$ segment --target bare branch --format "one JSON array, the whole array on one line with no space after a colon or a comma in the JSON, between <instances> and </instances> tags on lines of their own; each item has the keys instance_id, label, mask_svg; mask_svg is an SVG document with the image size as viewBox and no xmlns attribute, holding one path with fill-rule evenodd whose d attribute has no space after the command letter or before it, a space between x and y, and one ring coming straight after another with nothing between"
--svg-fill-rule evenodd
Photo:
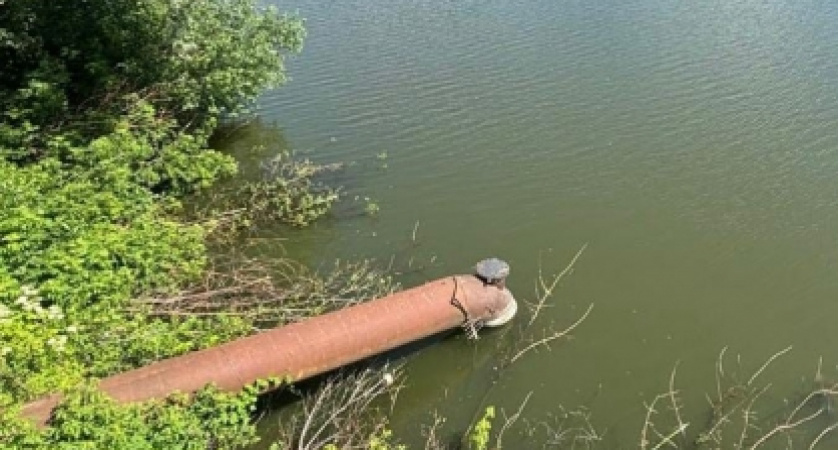
<instances>
[{"instance_id":1,"label":"bare branch","mask_svg":"<svg viewBox=\"0 0 840 450\"><path fill-rule=\"evenodd\" d=\"M724 372L723 359L728 348L729 347L723 347L718 355L715 374L718 397L718 402L723 402L723 396L721 386L721 380L724 376Z\"/></svg>"},{"instance_id":2,"label":"bare branch","mask_svg":"<svg viewBox=\"0 0 840 450\"><path fill-rule=\"evenodd\" d=\"M837 429L838 424L834 423L822 430L814 439L809 446L808 450L813 450L816 446L816 445L825 435L834 430Z\"/></svg>"},{"instance_id":3,"label":"bare branch","mask_svg":"<svg viewBox=\"0 0 840 450\"><path fill-rule=\"evenodd\" d=\"M546 300L553 295L553 292L559 282L573 267L578 258L580 257L589 244L587 243L582 246L564 269L552 278L550 284L546 284L545 279L542 273L542 265L540 261L538 272L538 281L539 285L538 294L538 301L532 308L532 313L527 326L531 326L538 316L541 311L545 306Z\"/></svg>"},{"instance_id":4,"label":"bare branch","mask_svg":"<svg viewBox=\"0 0 840 450\"><path fill-rule=\"evenodd\" d=\"M752 376L747 382L747 386L750 386L755 379L771 364L774 360L783 355L792 349L792 346L788 346L788 347L780 351L773 355L769 358L765 362Z\"/></svg>"},{"instance_id":5,"label":"bare branch","mask_svg":"<svg viewBox=\"0 0 840 450\"><path fill-rule=\"evenodd\" d=\"M549 414L552 424L546 420L538 422L536 427L530 426L532 436L539 429L545 430L546 437L542 439L544 443L543 448L555 448L567 450L574 450L580 447L587 449L591 449L601 441L602 437L591 423L589 411L582 406L569 411L559 405L561 411L559 415Z\"/></svg>"},{"instance_id":6,"label":"bare branch","mask_svg":"<svg viewBox=\"0 0 840 450\"><path fill-rule=\"evenodd\" d=\"M677 368L680 362L677 362L674 367L671 374L669 382L669 390L668 394L671 401L672 407L679 426L680 431L683 432L687 428L687 424L683 422L680 412L680 408L678 403L677 396L676 397L677 392L675 388L675 379Z\"/></svg>"},{"instance_id":7,"label":"bare branch","mask_svg":"<svg viewBox=\"0 0 840 450\"><path fill-rule=\"evenodd\" d=\"M682 423L674 430L667 436L663 437L660 443L655 446L652 450L657 450L661 447L667 443L675 448L679 448L676 444L671 441L676 435L681 433L684 434L685 429L690 425L687 423Z\"/></svg>"},{"instance_id":8,"label":"bare branch","mask_svg":"<svg viewBox=\"0 0 840 450\"><path fill-rule=\"evenodd\" d=\"M641 431L640 442L640 449L644 450L648 448L650 441L648 437L648 433L651 432L654 427L652 417L657 413L655 409L656 404L662 399L667 398L668 394L658 394L649 405L645 405L646 413L644 423Z\"/></svg>"},{"instance_id":9,"label":"bare branch","mask_svg":"<svg viewBox=\"0 0 840 450\"><path fill-rule=\"evenodd\" d=\"M445 444L438 437L438 431L442 426L445 421L446 420L435 411L433 414L433 423L429 426L425 426L422 432L425 436L427 438L424 446L424 450L441 450L445 449Z\"/></svg>"},{"instance_id":10,"label":"bare branch","mask_svg":"<svg viewBox=\"0 0 840 450\"><path fill-rule=\"evenodd\" d=\"M738 444L736 448L740 449L744 447L749 428L758 428L752 424L755 419L756 414L753 410L753 405L771 386L771 384L767 384L764 388L751 398L745 407L742 415L743 419L743 425L742 430Z\"/></svg>"},{"instance_id":11,"label":"bare branch","mask_svg":"<svg viewBox=\"0 0 840 450\"><path fill-rule=\"evenodd\" d=\"M510 359L510 363L512 363L523 356L528 352L541 345L547 345L551 342L564 336L565 336L573 330L585 320L593 308L595 304L590 304L585 313L570 326L563 331L557 332L531 343L517 353Z\"/></svg>"},{"instance_id":12,"label":"bare branch","mask_svg":"<svg viewBox=\"0 0 840 450\"><path fill-rule=\"evenodd\" d=\"M528 393L516 412L511 417L507 417L499 432L497 436L496 448L501 450L503 437L505 433L519 418L524 408L528 402L534 391ZM504 411L501 412L505 415Z\"/></svg>"},{"instance_id":13,"label":"bare branch","mask_svg":"<svg viewBox=\"0 0 840 450\"><path fill-rule=\"evenodd\" d=\"M314 393L302 399L302 414L291 420L285 420L280 429L279 442L301 450L317 450L331 444L343 449L365 448L371 435L385 428L387 420L381 408L373 407L373 402L390 395L391 406L395 400L395 395L402 387L401 375L398 370L386 367L379 369L367 369L349 374L339 375L328 380Z\"/></svg>"},{"instance_id":14,"label":"bare branch","mask_svg":"<svg viewBox=\"0 0 840 450\"><path fill-rule=\"evenodd\" d=\"M161 294L134 300L134 309L147 311L157 316L212 316L236 316L253 320L259 327L272 327L351 305L368 299L380 297L394 292L398 286L393 279L376 269L367 260L360 263L336 263L329 271L319 273L286 259L261 260L247 257L234 251L216 258L201 280L193 286L180 292Z\"/></svg>"},{"instance_id":15,"label":"bare branch","mask_svg":"<svg viewBox=\"0 0 840 450\"><path fill-rule=\"evenodd\" d=\"M815 380L819 387L812 390L794 405L786 407L787 412L782 421L768 430L758 425L759 415L755 408L760 399L773 387L769 383L760 388L755 386L757 380L772 363L791 350L790 346L769 356L745 382L736 374L728 377L724 365L725 347L718 355L715 372L717 399L706 396L710 406L710 421L691 441L696 445L703 447L757 450L775 438L784 439L785 448L805 448L793 431L801 429L831 411L837 396L837 383L825 385L821 371L823 362L818 362ZM688 426L680 415L678 392L675 387L676 365L670 377L668 392L656 396L650 404L645 404L646 414L641 430L640 445L642 450L655 450L664 447L681 448L679 443L673 440L679 433L684 435ZM677 423L675 427L662 427L671 431L661 432L657 428L657 405L666 398L670 400L673 417L665 420ZM837 428L836 423L823 429L811 442L811 449L826 435ZM815 401L822 397L828 400L821 405ZM739 424L734 426L733 417L740 417ZM658 443L652 447L652 439L658 439ZM750 436L752 432L758 433L757 439ZM740 368L739 356L737 363Z\"/></svg>"}]
</instances>

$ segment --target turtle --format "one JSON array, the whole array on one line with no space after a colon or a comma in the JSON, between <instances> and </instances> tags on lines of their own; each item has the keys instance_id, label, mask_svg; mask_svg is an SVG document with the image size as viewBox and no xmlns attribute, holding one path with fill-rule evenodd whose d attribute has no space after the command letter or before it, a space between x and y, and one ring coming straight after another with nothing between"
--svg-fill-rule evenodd
<instances>
[{"instance_id":1,"label":"turtle","mask_svg":"<svg viewBox=\"0 0 840 450\"><path fill-rule=\"evenodd\" d=\"M478 262L476 265L476 275L485 282L485 284L497 285L503 288L504 284L504 279L510 274L510 266L504 261L497 258L489 258Z\"/></svg>"}]
</instances>

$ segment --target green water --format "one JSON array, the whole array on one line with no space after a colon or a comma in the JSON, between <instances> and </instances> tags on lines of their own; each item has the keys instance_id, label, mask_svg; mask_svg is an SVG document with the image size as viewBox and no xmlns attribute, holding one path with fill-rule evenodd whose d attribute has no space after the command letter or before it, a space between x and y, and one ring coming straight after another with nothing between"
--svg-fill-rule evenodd
<instances>
[{"instance_id":1,"label":"green water","mask_svg":"<svg viewBox=\"0 0 840 450\"><path fill-rule=\"evenodd\" d=\"M348 196L335 215L306 230L263 229L260 234L290 239L265 251L297 257L315 266L337 259L373 258L401 273L406 285L465 270L484 257L499 256L512 264L509 287L522 300L531 300L539 262L548 271L560 270L585 242L589 246L536 326L567 326L592 302L595 310L568 341L520 360L501 374L493 370L500 339L512 339L512 333L493 333L476 343L454 336L412 356L407 365L408 381L393 414L393 427L411 442L421 442L418 423L429 422L433 409L448 417L451 430L463 428L486 403L512 410L533 390L524 416L537 421L564 407L588 406L598 431L605 432L604 448L636 448L644 411L642 402L667 389L668 377L676 361L689 415L701 410L714 382L714 362L723 346L746 367L756 367L777 350L794 347L768 374L782 397L804 387L821 354L829 373L837 374L837 3L829 0L678 1L674 0L393 2L380 0L333 2L305 0L278 5L306 16L309 35L304 52L288 62L292 82L263 96L258 107L262 122L235 133L227 142L234 149L265 141L271 150L286 147L319 161L352 163L337 177ZM358 213L365 203L355 197L370 197L381 208L375 219ZM520 442L513 432L510 448L532 448Z\"/></svg>"}]
</instances>

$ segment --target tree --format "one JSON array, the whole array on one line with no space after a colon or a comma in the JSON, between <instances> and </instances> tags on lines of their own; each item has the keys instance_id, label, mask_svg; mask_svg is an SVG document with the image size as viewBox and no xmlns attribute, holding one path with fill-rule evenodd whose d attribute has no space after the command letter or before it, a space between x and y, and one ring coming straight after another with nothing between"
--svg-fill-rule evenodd
<instances>
[{"instance_id":1,"label":"tree","mask_svg":"<svg viewBox=\"0 0 840 450\"><path fill-rule=\"evenodd\" d=\"M159 442L149 448L206 448L208 443L223 448L244 444L255 436L249 417L255 393L204 395L135 407L111 405L77 385L86 378L101 377L162 358L213 345L250 332L254 325L242 317L159 317L132 301L135 297L175 291L195 282L205 271L207 225L186 222L179 216L181 195L206 187L237 169L232 158L208 148L208 138L220 116L240 113L262 90L284 82L283 55L300 50L304 33L302 20L255 7L255 0L81 0L74 2L44 0L0 1L0 198L0 380L0 448L87 448L129 445L124 430L135 430L132 441ZM75 388L78 395L68 395L52 431L42 434L15 415L21 404L45 393Z\"/></svg>"},{"instance_id":2,"label":"tree","mask_svg":"<svg viewBox=\"0 0 840 450\"><path fill-rule=\"evenodd\" d=\"M172 117L194 129L213 121L220 114L236 114L263 90L281 84L285 79L283 60L285 53L300 51L305 33L301 19L281 14L272 9L258 10L253 0L87 0L76 2L58 2L50 0L30 0L0 4L0 55L5 65L0 81L0 149L8 158L28 160L50 154L44 138L60 133L67 137L84 140L110 131L118 117L139 98L151 105L159 115Z\"/></svg>"}]
</instances>

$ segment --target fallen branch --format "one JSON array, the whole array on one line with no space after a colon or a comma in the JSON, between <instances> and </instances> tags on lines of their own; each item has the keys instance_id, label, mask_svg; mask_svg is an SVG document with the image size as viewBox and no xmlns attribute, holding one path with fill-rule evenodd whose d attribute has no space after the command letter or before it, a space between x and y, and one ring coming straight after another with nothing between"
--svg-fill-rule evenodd
<instances>
[{"instance_id":1,"label":"fallen branch","mask_svg":"<svg viewBox=\"0 0 840 450\"><path fill-rule=\"evenodd\" d=\"M747 386L750 386L755 379L774 361L781 356L785 354L790 351L793 347L789 345L788 347L776 353L766 360L764 364L755 372L747 382Z\"/></svg>"},{"instance_id":2,"label":"fallen branch","mask_svg":"<svg viewBox=\"0 0 840 450\"><path fill-rule=\"evenodd\" d=\"M266 328L297 321L315 315L349 306L369 299L381 297L394 292L398 286L393 279L372 267L368 261L352 264L338 263L329 271L325 273L314 272L303 266L284 259L266 260L249 258L236 252L216 259L201 281L188 289L179 292L136 299L133 303L134 309L143 310L158 316L233 316L251 319L257 326Z\"/></svg>"},{"instance_id":3,"label":"fallen branch","mask_svg":"<svg viewBox=\"0 0 840 450\"><path fill-rule=\"evenodd\" d=\"M773 437L781 433L792 430L819 417L824 412L824 408L820 408L802 418L796 419L796 417L802 410L814 397L822 395L825 396L837 396L837 385L827 389L819 389L811 392L792 410L783 423L777 425L758 439L749 449L754 450ZM837 427L835 424L828 428Z\"/></svg>"},{"instance_id":4,"label":"fallen branch","mask_svg":"<svg viewBox=\"0 0 840 450\"><path fill-rule=\"evenodd\" d=\"M386 429L387 419L380 409L373 406L374 402L389 395L391 405L396 401L396 396L403 386L399 369L385 367L380 369L366 369L348 374L340 374L328 380L314 393L303 398L302 405L303 411L297 416L285 421L280 428L278 443L283 444L282 448L296 448L300 450L318 450L331 445L343 449L367 449L370 437Z\"/></svg>"},{"instance_id":5,"label":"fallen branch","mask_svg":"<svg viewBox=\"0 0 840 450\"><path fill-rule=\"evenodd\" d=\"M506 431L518 420L521 415L533 392L533 391L528 393L516 412L508 418L503 409L502 413L506 416L505 421L500 430L497 436L496 446L497 450L502 448L502 443L503 437Z\"/></svg>"},{"instance_id":6,"label":"fallen branch","mask_svg":"<svg viewBox=\"0 0 840 450\"><path fill-rule=\"evenodd\" d=\"M527 327L531 326L537 318L539 314L545 306L547 299L551 297L555 288L559 282L573 267L578 258L582 255L588 244L584 244L578 251L566 267L560 272L552 278L550 284L546 284L543 274L541 260L539 265L537 282L539 286L537 290L537 303L532 306L530 304L531 314Z\"/></svg>"},{"instance_id":7,"label":"fallen branch","mask_svg":"<svg viewBox=\"0 0 840 450\"><path fill-rule=\"evenodd\" d=\"M570 326L562 331L554 333L548 336L533 342L518 352L510 359L510 363L514 362L530 351L539 346L544 345L548 347L548 344L553 341L567 335L572 331L586 319L593 308L595 304L590 304L585 313Z\"/></svg>"},{"instance_id":8,"label":"fallen branch","mask_svg":"<svg viewBox=\"0 0 840 450\"><path fill-rule=\"evenodd\" d=\"M788 439L788 448L795 448L795 442L799 440L794 432L824 416L833 409L831 405L836 402L838 390L836 381L830 385L825 383L821 372L822 362L820 358L815 377L818 388L812 390L788 410L782 421L770 427L761 426L756 406L772 385L768 383L760 388L756 387L756 381L771 364L790 351L790 346L768 357L745 382L737 373L729 377L726 372L724 362L726 347L719 353L715 369L717 399L713 400L708 396L711 415L709 422L688 441L701 448L710 445L714 448L724 448L757 450L776 438L783 435ZM656 396L650 404L645 404L646 411L645 420L641 428L640 445L641 450L656 450L666 446L681 448L674 438L679 434L685 435L689 425L682 419L675 383L676 365L670 379L668 392ZM655 416L660 413L656 410L657 403L670 398L673 414L670 420L677 425L662 427L671 431L661 434L657 429ZM837 428L836 419L834 423L822 429L810 443L809 449L813 449L820 440ZM740 425L733 426L732 417L741 417ZM815 402L820 397L826 400L822 405ZM658 439L657 444L651 447L653 439ZM806 447L804 441L799 448Z\"/></svg>"}]
</instances>

